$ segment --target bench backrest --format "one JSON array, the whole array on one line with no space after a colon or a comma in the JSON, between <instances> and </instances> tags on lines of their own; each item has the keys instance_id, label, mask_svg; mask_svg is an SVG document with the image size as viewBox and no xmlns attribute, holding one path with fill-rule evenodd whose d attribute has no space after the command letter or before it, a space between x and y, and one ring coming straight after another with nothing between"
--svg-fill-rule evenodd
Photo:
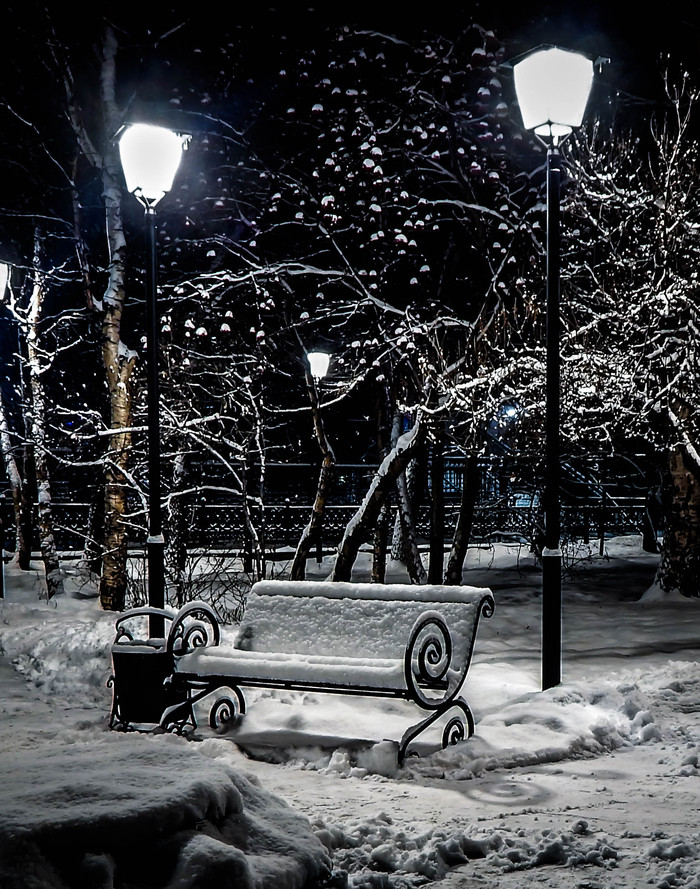
<instances>
[{"instance_id":1,"label":"bench backrest","mask_svg":"<svg viewBox=\"0 0 700 889\"><path fill-rule=\"evenodd\" d=\"M428 611L439 612L449 628L458 659L469 658L479 615L486 604L488 612L494 605L489 589L461 586L370 584L292 581L261 581L252 587L236 640L236 647L253 650L325 655L348 655L372 658L402 658L412 629L420 615Z\"/></svg>"}]
</instances>

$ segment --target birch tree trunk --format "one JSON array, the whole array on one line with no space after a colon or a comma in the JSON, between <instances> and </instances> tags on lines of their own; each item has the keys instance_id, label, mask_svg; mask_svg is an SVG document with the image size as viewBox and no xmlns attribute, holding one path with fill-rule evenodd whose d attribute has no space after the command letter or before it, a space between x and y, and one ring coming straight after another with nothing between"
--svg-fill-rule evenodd
<instances>
[{"instance_id":1,"label":"birch tree trunk","mask_svg":"<svg viewBox=\"0 0 700 889\"><path fill-rule=\"evenodd\" d=\"M125 603L127 584L127 527L125 521L127 505L127 470L130 454L133 395L132 378L136 363L136 354L125 347L121 339L121 324L125 301L125 259L126 245L121 214L122 180L116 135L123 122L123 114L116 99L116 63L118 44L114 30L108 26L103 37L99 88L100 110L102 114L102 146L95 146L88 132L75 93L72 73L66 59L56 59L62 73L68 114L82 157L96 170L101 172L108 253L108 277L101 304L93 298L86 262L78 250L88 307L102 313L100 319L103 363L108 390L110 435L104 461L104 526L103 551L99 591L101 604L105 610L122 610ZM74 218L78 218L78 207L74 196Z\"/></svg>"},{"instance_id":2,"label":"birch tree trunk","mask_svg":"<svg viewBox=\"0 0 700 889\"><path fill-rule=\"evenodd\" d=\"M109 250L109 276L103 300L102 337L102 354L109 396L111 434L105 459L105 526L104 551L100 589L101 605L106 610L122 610L125 603L127 583L127 531L124 519L127 507L126 471L131 450L131 434L128 430L131 424L133 399L132 376L136 362L136 354L125 347L121 339L121 323L125 300L125 258L126 246L121 213L121 180L118 150L113 138L121 122L121 114L117 105L115 92L117 40L110 28L104 40L101 83L105 139L102 157L102 175L107 239Z\"/></svg>"},{"instance_id":3,"label":"birch tree trunk","mask_svg":"<svg viewBox=\"0 0 700 889\"><path fill-rule=\"evenodd\" d=\"M13 444L8 419L3 406L1 414L0 427L3 457L13 497L14 518L16 527L16 559L18 567L22 570L30 570L33 535L33 504L36 493L36 481L33 459L33 450L29 437L31 432L30 421L26 407L30 396L26 396L25 378L26 360L22 353L22 349L19 337L23 336L26 342L26 310L20 309L12 289L8 286L9 299L7 305L18 326L18 353L20 386L18 394L22 409L22 433L18 437L17 442ZM17 454L21 454L21 460L18 460Z\"/></svg>"},{"instance_id":4,"label":"birch tree trunk","mask_svg":"<svg viewBox=\"0 0 700 889\"><path fill-rule=\"evenodd\" d=\"M39 327L45 294L43 275L40 269L40 243L37 237L36 246L33 290L27 315L27 352L31 392L30 435L34 451L34 462L37 484L39 541L45 576L48 600L64 591L63 583L53 529L51 485L47 456L46 425L46 402L42 376L44 369L40 352L40 334Z\"/></svg>"},{"instance_id":5,"label":"birch tree trunk","mask_svg":"<svg viewBox=\"0 0 700 889\"><path fill-rule=\"evenodd\" d=\"M3 399L0 392L0 445L7 478L10 486L12 497L15 528L15 542L16 556L19 567L26 571L29 567L31 543L27 537L24 516L31 508L27 502L26 491L17 462Z\"/></svg>"}]
</instances>

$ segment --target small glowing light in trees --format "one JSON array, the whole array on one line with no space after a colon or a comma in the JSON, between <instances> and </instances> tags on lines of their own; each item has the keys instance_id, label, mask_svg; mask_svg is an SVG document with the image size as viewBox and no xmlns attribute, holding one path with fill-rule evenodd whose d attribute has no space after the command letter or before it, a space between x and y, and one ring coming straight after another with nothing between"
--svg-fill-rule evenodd
<instances>
[{"instance_id":1,"label":"small glowing light in trees","mask_svg":"<svg viewBox=\"0 0 700 889\"><path fill-rule=\"evenodd\" d=\"M330 360L330 355L322 352L307 352L307 358L309 362L310 370L313 377L318 380L322 379L327 374Z\"/></svg>"}]
</instances>

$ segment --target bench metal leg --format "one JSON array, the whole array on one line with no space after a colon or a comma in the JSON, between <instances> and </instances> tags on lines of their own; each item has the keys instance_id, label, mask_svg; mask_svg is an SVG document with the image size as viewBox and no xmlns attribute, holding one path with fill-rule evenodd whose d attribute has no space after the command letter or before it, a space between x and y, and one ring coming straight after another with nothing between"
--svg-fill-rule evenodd
<instances>
[{"instance_id":1,"label":"bench metal leg","mask_svg":"<svg viewBox=\"0 0 700 889\"><path fill-rule=\"evenodd\" d=\"M443 729L442 744L443 749L460 741L464 740L472 735L474 731L474 718L469 706L463 698L456 698L433 712L424 720L406 730L399 743L398 754L398 763L399 767L403 765L409 744L420 734L452 709L457 708L461 711L460 715L452 717Z\"/></svg>"},{"instance_id":2,"label":"bench metal leg","mask_svg":"<svg viewBox=\"0 0 700 889\"><path fill-rule=\"evenodd\" d=\"M219 697L212 706L209 713L209 723L211 728L218 733L224 733L236 725L246 710L245 699L239 687L235 686L229 686L234 696L224 695Z\"/></svg>"},{"instance_id":3,"label":"bench metal leg","mask_svg":"<svg viewBox=\"0 0 700 889\"><path fill-rule=\"evenodd\" d=\"M246 712L245 699L239 687L231 682L229 677L211 677L207 679L198 679L189 677L184 681L187 691L187 699L166 709L161 716L160 727L166 730L174 730L180 734L197 727L197 721L193 707L204 698L212 694L219 688L231 689L232 695L223 695L217 699L210 710L209 723L212 728L218 731L224 731L237 721L238 717Z\"/></svg>"}]
</instances>

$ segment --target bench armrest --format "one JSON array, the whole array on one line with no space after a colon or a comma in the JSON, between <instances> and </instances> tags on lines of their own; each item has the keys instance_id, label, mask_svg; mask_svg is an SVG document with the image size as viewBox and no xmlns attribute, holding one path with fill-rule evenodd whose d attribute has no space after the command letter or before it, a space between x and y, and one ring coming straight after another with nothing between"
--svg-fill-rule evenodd
<instances>
[{"instance_id":1,"label":"bench armrest","mask_svg":"<svg viewBox=\"0 0 700 889\"><path fill-rule=\"evenodd\" d=\"M159 616L170 622L174 620L176 615L174 611L170 609L157 608L149 606L143 606L127 610L120 615L115 623L116 636L113 644L118 644L123 640L130 641L136 641L133 632L125 625L131 620L142 617ZM163 644L166 640L160 640Z\"/></svg>"},{"instance_id":2,"label":"bench armrest","mask_svg":"<svg viewBox=\"0 0 700 889\"><path fill-rule=\"evenodd\" d=\"M438 610L426 610L419 615L410 632L404 655L404 679L411 698L420 705L429 709L441 708L456 696L468 672L480 617L491 617L494 610L494 601L491 592L484 594L474 610L471 621L471 635L469 639L461 638L457 646L445 618Z\"/></svg>"},{"instance_id":3,"label":"bench armrest","mask_svg":"<svg viewBox=\"0 0 700 889\"><path fill-rule=\"evenodd\" d=\"M167 649L169 654L180 657L204 646L218 645L221 637L219 620L213 609L205 603L200 601L193 601L183 606L178 612L171 625L167 640Z\"/></svg>"}]
</instances>

